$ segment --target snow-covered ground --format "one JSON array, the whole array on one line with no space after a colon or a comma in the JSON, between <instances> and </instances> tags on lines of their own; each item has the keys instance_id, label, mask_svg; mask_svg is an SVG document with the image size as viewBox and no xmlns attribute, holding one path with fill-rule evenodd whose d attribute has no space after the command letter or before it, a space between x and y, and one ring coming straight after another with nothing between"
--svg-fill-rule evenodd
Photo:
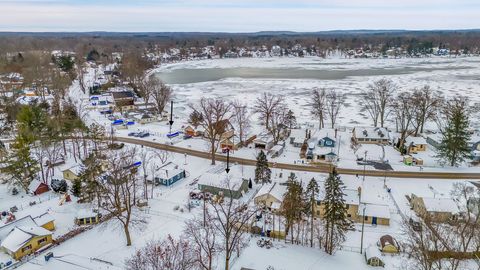
<instances>
[{"instance_id":1,"label":"snow-covered ground","mask_svg":"<svg viewBox=\"0 0 480 270\"><path fill-rule=\"evenodd\" d=\"M210 165L211 161L179 154L171 154L169 159L187 171L187 178L176 183L171 187L155 187L147 211L139 213L147 225L132 230L133 247L126 247L123 233L113 220L79 235L50 250L57 257L46 263L41 255L18 269L50 269L54 270L73 269L124 269L124 260L150 240L163 238L169 234L177 236L182 233L184 221L201 212L197 207L188 213L186 206L189 192L197 188L192 182L201 175L207 172L223 171L224 164L220 163L214 167ZM186 70L240 67L245 68L276 68L317 71L339 70L347 72L351 70L385 69L395 73L388 76L403 89L407 90L427 84L443 92L446 96L467 95L475 102L479 102L480 85L478 79L480 72L479 58L388 59L338 59L300 58L276 58L272 59L244 59L189 62L169 65L157 70L164 73ZM194 83L172 84L175 92L174 130L181 130L185 125L189 110L187 105L197 102L201 97L240 99L252 106L256 97L263 91L270 91L284 95L289 106L295 113L299 123L314 124L318 122L310 115L308 106L310 90L315 87L332 88L347 94L347 107L341 113L339 126L350 128L359 125L370 125L369 120L361 114L357 104L358 94L381 75L367 75L347 76L341 79L289 79L253 78L249 75L242 78L225 78ZM319 249L287 244L281 241L274 242L274 248L268 250L257 246L255 236L238 259L233 260L232 269L238 270L242 267L257 269L265 269L270 265L277 269L368 269L360 252L361 225L357 224L354 231L349 232L343 249L331 257ZM368 177L363 181L361 177L341 175L348 189L362 188L367 200L388 205L391 216L390 226L365 225L364 246L375 245L382 235L389 234L400 240L401 236L402 213L406 216L413 215L405 197L413 193L422 196L436 196L449 197L453 184L462 180L411 179ZM14 205L21 206L16 218L28 215L35 216L47 211L55 217L57 228L54 235L60 235L74 227L73 216L79 209L90 207L72 202L59 206L59 195L49 192L36 197L23 194L12 196L5 185L0 185L0 210L8 209ZM147 130L153 134L147 140L172 143L166 136L170 129L166 122L143 125L136 125L126 130L116 130L116 136L124 136L133 131ZM363 168L355 163L355 157L349 146L350 134L340 132L340 167ZM390 147L386 147L386 155L395 170L415 170L419 169L402 165L400 154ZM196 138L188 140L177 138L172 142L178 146L201 150L208 150L205 141ZM111 121L93 109L83 116L87 123L99 123L109 131ZM88 96L82 93L76 81L68 94L79 106L89 104ZM298 159L298 149L287 143L285 151L275 161L291 163ZM387 269L399 269L407 258L400 256L384 256ZM368 145L358 151L360 157L366 149L369 159L379 159L381 148L375 145ZM295 172L296 176L305 184L313 177L322 181L327 175L307 172ZM250 178L255 168L235 165L230 172ZM272 177L274 182L284 182L291 171L272 169ZM254 159L257 150L248 148L237 151L232 155ZM452 168L438 168L433 158L426 158L425 170L452 170ZM251 133L261 132L261 127L256 123ZM94 79L94 73L91 69L87 81ZM253 190L247 194L249 198L259 186L255 185ZM475 126L479 125L477 118L472 117ZM29 207L29 202L35 200L37 204ZM1 254L0 262L8 259ZM465 167L460 170L479 170ZM220 262L217 269L223 269ZM183 211L175 210L179 206Z\"/></svg>"}]
</instances>

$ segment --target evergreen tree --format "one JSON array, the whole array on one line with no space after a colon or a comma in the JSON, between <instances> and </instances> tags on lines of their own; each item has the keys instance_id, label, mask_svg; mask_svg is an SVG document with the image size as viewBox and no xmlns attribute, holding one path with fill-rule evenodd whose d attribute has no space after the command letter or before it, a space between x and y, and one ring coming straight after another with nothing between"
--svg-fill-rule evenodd
<instances>
[{"instance_id":1,"label":"evergreen tree","mask_svg":"<svg viewBox=\"0 0 480 270\"><path fill-rule=\"evenodd\" d=\"M345 239L345 235L350 223L347 217L347 211L343 191L344 185L336 171L334 170L327 179L325 183L325 190L324 207L325 211L324 218L325 234L324 239L324 248L326 253L332 255L335 251Z\"/></svg>"},{"instance_id":2,"label":"evergreen tree","mask_svg":"<svg viewBox=\"0 0 480 270\"><path fill-rule=\"evenodd\" d=\"M82 166L82 170L79 176L79 179L82 184L81 189L82 187L81 195L82 193L81 200L83 201L92 202L95 198L95 197L99 198L98 194L99 190L99 178L102 171L101 168L100 162L96 154L92 153L84 160ZM97 202L100 203L99 199Z\"/></svg>"},{"instance_id":3,"label":"evergreen tree","mask_svg":"<svg viewBox=\"0 0 480 270\"><path fill-rule=\"evenodd\" d=\"M301 184L294 176L289 179L288 184L287 191L284 195L282 207L282 213L286 220L285 234L288 235L289 232L291 232L291 240L293 244L293 232L292 232L294 224L301 220L303 211L305 205L303 197L303 189Z\"/></svg>"},{"instance_id":4,"label":"evergreen tree","mask_svg":"<svg viewBox=\"0 0 480 270\"><path fill-rule=\"evenodd\" d=\"M296 118L293 112L294 111L288 110L285 120L285 125L290 129L292 129L297 123Z\"/></svg>"},{"instance_id":5,"label":"evergreen tree","mask_svg":"<svg viewBox=\"0 0 480 270\"><path fill-rule=\"evenodd\" d=\"M310 244L312 248L313 246L313 227L315 211L315 206L317 202L317 198L319 193L319 187L317 181L313 178L312 178L306 187L305 196L308 200L307 211L306 211L310 216Z\"/></svg>"},{"instance_id":6,"label":"evergreen tree","mask_svg":"<svg viewBox=\"0 0 480 270\"><path fill-rule=\"evenodd\" d=\"M6 166L2 168L2 172L6 173L10 178L10 183L16 186L20 187L26 191L24 192L29 192L28 188L31 182L35 179L37 174L39 171L38 162L32 158L31 153L31 147L30 149L31 142L30 138L26 138L19 133L16 138L14 143L11 144L11 151L6 160L5 164Z\"/></svg>"},{"instance_id":7,"label":"evergreen tree","mask_svg":"<svg viewBox=\"0 0 480 270\"><path fill-rule=\"evenodd\" d=\"M255 182L264 184L267 183L271 183L271 171L269 167L267 158L264 152L262 151L261 150L257 157L256 167L255 172Z\"/></svg>"},{"instance_id":8,"label":"evergreen tree","mask_svg":"<svg viewBox=\"0 0 480 270\"><path fill-rule=\"evenodd\" d=\"M75 197L80 198L82 197L82 183L80 178L78 178L74 180L73 183L71 190L71 192Z\"/></svg>"},{"instance_id":9,"label":"evergreen tree","mask_svg":"<svg viewBox=\"0 0 480 270\"><path fill-rule=\"evenodd\" d=\"M468 131L469 128L468 103L466 99L460 98L462 99L455 99L448 103L445 115L447 119L446 127L442 131L442 139L439 146L437 157L444 162L446 162L451 166L457 166L467 158L470 154L471 149L467 146L470 139L470 135Z\"/></svg>"}]
</instances>

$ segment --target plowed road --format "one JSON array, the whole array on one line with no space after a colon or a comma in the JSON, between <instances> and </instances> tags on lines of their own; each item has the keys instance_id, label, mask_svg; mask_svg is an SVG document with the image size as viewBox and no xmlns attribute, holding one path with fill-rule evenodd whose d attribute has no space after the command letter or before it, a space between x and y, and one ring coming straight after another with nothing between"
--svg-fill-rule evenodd
<instances>
[{"instance_id":1,"label":"plowed road","mask_svg":"<svg viewBox=\"0 0 480 270\"><path fill-rule=\"evenodd\" d=\"M406 178L425 178L448 179L480 179L480 173L464 172L447 172L409 171L390 171L366 170L364 174L368 176ZM202 151L154 142L137 139L121 137L118 137L114 139L121 142L144 146L182 154L185 154L206 159L210 159L211 157L210 153ZM288 170L327 173L331 170L331 166L327 165L302 165L282 163L274 163L270 162L270 167ZM256 166L256 160L242 158L230 156L230 160L232 163L236 163L248 166ZM364 171L357 169L340 168L336 167L338 174L363 175ZM226 162L226 156L222 155L216 155L216 160Z\"/></svg>"}]
</instances>

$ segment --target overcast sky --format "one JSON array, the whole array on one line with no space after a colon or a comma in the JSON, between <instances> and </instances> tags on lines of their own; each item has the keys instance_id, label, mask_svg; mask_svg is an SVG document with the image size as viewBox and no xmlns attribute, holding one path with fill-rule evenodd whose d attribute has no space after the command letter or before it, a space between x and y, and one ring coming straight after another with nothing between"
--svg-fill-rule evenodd
<instances>
[{"instance_id":1,"label":"overcast sky","mask_svg":"<svg viewBox=\"0 0 480 270\"><path fill-rule=\"evenodd\" d=\"M421 30L444 29L480 29L480 0L329 0L297 0L293 1L281 0L147 0L128 1L124 0L0 0L0 31L103 31L148 32L195 31L210 32L249 32L275 30L308 31L366 29L402 29Z\"/></svg>"}]
</instances>

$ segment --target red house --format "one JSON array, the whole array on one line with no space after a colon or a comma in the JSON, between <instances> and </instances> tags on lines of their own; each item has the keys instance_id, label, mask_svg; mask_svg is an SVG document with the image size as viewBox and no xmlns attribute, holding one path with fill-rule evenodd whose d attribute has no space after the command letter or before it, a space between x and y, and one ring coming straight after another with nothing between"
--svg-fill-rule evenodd
<instances>
[{"instance_id":1,"label":"red house","mask_svg":"<svg viewBox=\"0 0 480 270\"><path fill-rule=\"evenodd\" d=\"M50 190L49 186L46 184L42 182L37 180L34 180L30 183L29 188L29 192L30 192L34 195L39 195L46 192Z\"/></svg>"}]
</instances>

